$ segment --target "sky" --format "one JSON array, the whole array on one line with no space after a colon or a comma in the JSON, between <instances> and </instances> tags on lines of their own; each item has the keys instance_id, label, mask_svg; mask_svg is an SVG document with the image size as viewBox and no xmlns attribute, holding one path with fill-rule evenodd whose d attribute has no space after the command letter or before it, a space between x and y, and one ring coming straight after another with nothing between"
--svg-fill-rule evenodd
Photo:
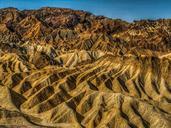
<instances>
[{"instance_id":1,"label":"sky","mask_svg":"<svg viewBox=\"0 0 171 128\"><path fill-rule=\"evenodd\" d=\"M171 0L0 0L0 8L13 7L17 8L21 10L28 9L38 9L42 7L52 7L69 8L77 10L82 10L90 12L96 15L102 15L111 18L115 18L125 20L131 22L135 20L146 19L152 19L167 18L171 18Z\"/></svg>"}]
</instances>

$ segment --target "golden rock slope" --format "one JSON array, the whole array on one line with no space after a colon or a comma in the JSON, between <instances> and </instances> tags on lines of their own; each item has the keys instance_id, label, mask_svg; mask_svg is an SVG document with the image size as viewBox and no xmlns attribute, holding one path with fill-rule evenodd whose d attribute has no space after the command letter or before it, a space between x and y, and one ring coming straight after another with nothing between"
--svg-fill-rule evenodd
<instances>
[{"instance_id":1,"label":"golden rock slope","mask_svg":"<svg viewBox=\"0 0 171 128\"><path fill-rule=\"evenodd\" d=\"M75 11L67 9L45 8L37 10L26 10L22 11L12 8L0 9L0 127L15 128L43 128L41 127L54 128L171 128L171 51L171 20L157 20L155 21L145 20L128 23L124 21L110 19L100 16L95 16L89 13L81 11Z\"/></svg>"}]
</instances>

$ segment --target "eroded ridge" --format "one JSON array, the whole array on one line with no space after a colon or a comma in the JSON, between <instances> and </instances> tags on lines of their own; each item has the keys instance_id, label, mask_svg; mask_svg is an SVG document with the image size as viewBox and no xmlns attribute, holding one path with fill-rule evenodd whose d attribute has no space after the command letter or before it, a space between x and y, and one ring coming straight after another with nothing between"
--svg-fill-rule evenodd
<instances>
[{"instance_id":1,"label":"eroded ridge","mask_svg":"<svg viewBox=\"0 0 171 128\"><path fill-rule=\"evenodd\" d=\"M139 21L132 23L95 16L89 13L80 11L74 11L67 9L43 8L36 11L21 11L11 8L0 10L0 34L1 38L0 51L0 127L18 127L39 128L43 127L66 128L171 128L171 58L169 36L170 38L170 20L146 21Z\"/></svg>"}]
</instances>

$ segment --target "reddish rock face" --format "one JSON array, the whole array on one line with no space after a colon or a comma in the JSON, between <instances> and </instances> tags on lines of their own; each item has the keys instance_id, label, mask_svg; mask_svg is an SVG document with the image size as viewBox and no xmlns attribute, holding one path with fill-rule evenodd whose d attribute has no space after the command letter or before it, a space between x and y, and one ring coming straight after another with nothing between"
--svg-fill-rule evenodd
<instances>
[{"instance_id":1,"label":"reddish rock face","mask_svg":"<svg viewBox=\"0 0 171 128\"><path fill-rule=\"evenodd\" d=\"M171 20L162 19L153 21L149 20L143 20L130 23L120 20L111 19L101 16L96 16L90 13L82 11L76 11L68 9L46 8L42 8L38 10L25 10L21 11L14 8L9 8L5 9L0 9L0 127L20 127L37 128L41 127L70 128L139 128L171 128L171 44Z\"/></svg>"},{"instance_id":2,"label":"reddish rock face","mask_svg":"<svg viewBox=\"0 0 171 128\"><path fill-rule=\"evenodd\" d=\"M0 12L1 17L0 22L0 30L9 31L5 33L1 33L2 39L1 37L0 42L7 42L12 40L14 34L18 39L14 43L27 41L35 43L43 43L58 45L65 42L76 42L80 44L78 46L86 45L87 40L91 40L92 43L89 49L93 48L107 51L114 51L114 45L118 45L127 49L131 49L135 47L142 49L148 49L156 51L169 51L171 47L170 41L171 39L170 35L171 27L171 21L162 19L154 21L148 20L136 21L132 23L128 23L124 21L120 20L115 20L100 16L96 16L86 12L80 11L75 11L67 9L44 8L37 10L30 10L20 11L16 9L13 8L1 9ZM65 44L65 45L62 44L65 49L75 49L75 45L70 46L70 45ZM100 47L98 43L99 41L103 41L104 46ZM79 49L87 49L84 47L79 47ZM103 38L98 39L102 36ZM10 37L6 39L9 35ZM68 48L64 47L66 45Z\"/></svg>"}]
</instances>

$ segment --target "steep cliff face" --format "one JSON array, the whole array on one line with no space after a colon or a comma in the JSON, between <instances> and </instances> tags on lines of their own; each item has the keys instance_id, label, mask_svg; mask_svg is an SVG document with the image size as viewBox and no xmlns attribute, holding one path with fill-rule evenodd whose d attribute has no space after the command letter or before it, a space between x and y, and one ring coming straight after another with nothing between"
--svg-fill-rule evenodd
<instances>
[{"instance_id":1,"label":"steep cliff face","mask_svg":"<svg viewBox=\"0 0 171 128\"><path fill-rule=\"evenodd\" d=\"M132 23L128 23L124 21L111 19L101 16L96 16L87 12L67 9L47 8L42 8L38 10L26 10L20 11L14 8L9 8L5 9L0 9L0 102L0 127L58 127L67 128L82 127L91 128L95 127L102 128L171 128L171 20L167 20L163 19L154 21L148 20L136 21Z\"/></svg>"}]
</instances>

